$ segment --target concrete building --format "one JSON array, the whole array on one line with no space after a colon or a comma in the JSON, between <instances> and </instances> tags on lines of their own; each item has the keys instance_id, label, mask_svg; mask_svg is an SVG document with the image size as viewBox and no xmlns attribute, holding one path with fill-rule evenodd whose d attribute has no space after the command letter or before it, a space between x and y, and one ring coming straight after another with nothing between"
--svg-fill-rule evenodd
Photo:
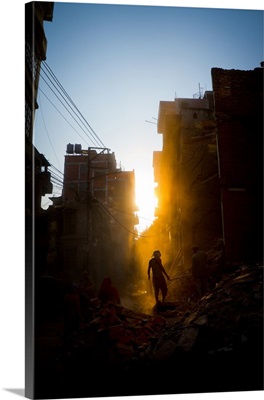
<instances>
[{"instance_id":1,"label":"concrete building","mask_svg":"<svg viewBox=\"0 0 264 400\"><path fill-rule=\"evenodd\" d=\"M204 249L216 237L221 236L221 214L219 193L218 167L216 137L216 126L214 117L213 96L212 91L207 91L202 98L179 98L172 101L160 101L157 127L158 133L163 134L163 147L161 152L153 152L154 178L157 184L157 190L158 206L156 210L156 216L163 221L165 232L163 240L168 243L168 250L175 268L180 264L190 265L192 253L192 246L195 242Z\"/></svg>"},{"instance_id":2,"label":"concrete building","mask_svg":"<svg viewBox=\"0 0 264 400\"><path fill-rule=\"evenodd\" d=\"M48 238L42 233L48 229L46 224L47 220L44 215L41 205L41 199L45 194L52 193L51 175L48 169L50 165L47 159L37 150L33 144L33 129L35 114L38 107L37 100L38 88L41 62L46 59L47 43L44 28L44 21L52 22L54 2L31 2L25 4L25 217L26 247L26 272L29 272L29 281L31 281L32 271L34 267L35 276L45 269L45 254L47 254L48 244Z\"/></svg>"},{"instance_id":3,"label":"concrete building","mask_svg":"<svg viewBox=\"0 0 264 400\"><path fill-rule=\"evenodd\" d=\"M50 174L48 170L49 163L45 158L33 145L33 128L36 108L38 108L37 99L41 62L46 59L47 43L44 28L44 21L52 21L54 4L53 2L31 2L25 4L25 186L26 214L31 215L41 210L41 196L52 192L52 185L50 181Z\"/></svg>"},{"instance_id":4,"label":"concrete building","mask_svg":"<svg viewBox=\"0 0 264 400\"><path fill-rule=\"evenodd\" d=\"M163 151L153 153L154 178L157 184L158 206L155 214L165 227L161 243L166 243L172 262L175 266L183 264L187 267L191 264L191 249L193 242L205 249L218 238L223 238L226 260L233 262L263 262L263 62L262 66L251 71L211 69L213 90L205 92L203 97L160 102L157 130L163 135Z\"/></svg>"},{"instance_id":5,"label":"concrete building","mask_svg":"<svg viewBox=\"0 0 264 400\"><path fill-rule=\"evenodd\" d=\"M53 14L54 2L30 2L25 4L25 228L26 238L25 242L26 248L26 279L28 288L33 285L32 277L34 272L35 276L39 274L45 267L46 263L45 256L48 246L48 238L45 233L48 229L46 218L41 207L41 199L45 194L52 193L52 187L51 178L48 168L50 165L48 161L33 144L33 130L35 113L38 108L37 98L40 73L41 62L46 59L47 43L44 28L44 21L52 22Z\"/></svg>"},{"instance_id":6,"label":"concrete building","mask_svg":"<svg viewBox=\"0 0 264 400\"><path fill-rule=\"evenodd\" d=\"M83 150L80 145L68 144L65 159L63 192L62 196L63 210L63 230L61 238L63 257L64 272L72 278L77 277L85 270L89 272L98 287L104 276L109 275L121 284L127 277L134 239L136 225L138 221L134 214L136 210L135 199L135 180L134 171L124 171L117 169L115 155L106 148L90 148Z\"/></svg>"},{"instance_id":7,"label":"concrete building","mask_svg":"<svg viewBox=\"0 0 264 400\"><path fill-rule=\"evenodd\" d=\"M41 62L46 59L47 42L44 29L44 21L52 21L54 4L53 2L30 2L25 4L25 290L26 322L25 352L26 356L25 383L25 397L34 398L34 383L35 369L34 350L35 296L35 286L37 278L46 264L46 256L48 249L48 238L46 234L48 230L47 220L44 215L41 208L41 196L52 192L52 186L48 169L49 164L45 157L37 150L33 144L33 131L35 112L38 107L37 100L38 88Z\"/></svg>"},{"instance_id":8,"label":"concrete building","mask_svg":"<svg viewBox=\"0 0 264 400\"><path fill-rule=\"evenodd\" d=\"M217 127L217 136L219 159L219 173L221 188L221 198L223 229L223 234L227 259L248 262L263 262L263 67L248 71L238 70L226 70L214 67L211 72L215 103L215 115Z\"/></svg>"}]
</instances>

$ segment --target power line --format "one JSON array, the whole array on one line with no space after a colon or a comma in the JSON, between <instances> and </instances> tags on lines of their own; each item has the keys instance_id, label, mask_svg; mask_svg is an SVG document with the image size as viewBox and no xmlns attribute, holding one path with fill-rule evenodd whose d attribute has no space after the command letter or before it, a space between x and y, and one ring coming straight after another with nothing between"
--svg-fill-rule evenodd
<instances>
[{"instance_id":1,"label":"power line","mask_svg":"<svg viewBox=\"0 0 264 400\"><path fill-rule=\"evenodd\" d=\"M54 73L45 61L41 65L41 70L45 75L54 88L54 91L42 74L40 74L42 79L57 98L75 121L93 143L105 147L105 146L101 140L92 128L91 126L77 107L55 75ZM85 128L90 133L87 134L73 115L73 114L69 111L69 107ZM63 100L63 103L61 100L55 92L55 91L56 91ZM68 108L64 105L67 104Z\"/></svg>"},{"instance_id":2,"label":"power line","mask_svg":"<svg viewBox=\"0 0 264 400\"><path fill-rule=\"evenodd\" d=\"M61 100L55 92L43 77L40 73L40 75L42 79L53 93L57 98L62 105L71 116L77 124L82 130L86 135L92 142L92 143L96 144L95 143L87 133L80 124L69 110ZM57 109L56 106L55 108Z\"/></svg>"},{"instance_id":3,"label":"power line","mask_svg":"<svg viewBox=\"0 0 264 400\"><path fill-rule=\"evenodd\" d=\"M51 164L50 167L51 168L53 168L58 172L64 177L63 171L62 173L58 168Z\"/></svg>"},{"instance_id":4,"label":"power line","mask_svg":"<svg viewBox=\"0 0 264 400\"><path fill-rule=\"evenodd\" d=\"M94 136L98 139L100 147L106 147L104 143L103 143L99 137L95 132L91 126L83 115L72 100L63 87L54 73L48 65L46 61L44 61L43 64L44 65L47 67L54 77L54 78L59 85L62 89L65 94L70 101L71 103L81 116L88 126L92 132Z\"/></svg>"},{"instance_id":5,"label":"power line","mask_svg":"<svg viewBox=\"0 0 264 400\"><path fill-rule=\"evenodd\" d=\"M113 214L109 211L107 207L103 205L104 204L94 198L93 199L97 201L96 202L100 204L105 211L119 224L123 229L127 230L127 231L135 236L142 238L150 238L155 237L163 233L168 229L166 228L162 231L155 233L157 234L148 235L144 235L134 232L131 231L124 226L121 222L117 220Z\"/></svg>"},{"instance_id":6,"label":"power line","mask_svg":"<svg viewBox=\"0 0 264 400\"><path fill-rule=\"evenodd\" d=\"M63 87L54 73L48 65L46 61L45 61L40 65L44 65L50 72L54 78L65 94L71 103L79 113L90 129L93 133L94 135L98 140L100 144L100 146L105 147L106 147L104 144L95 132L91 126L87 121L83 115L72 100Z\"/></svg>"},{"instance_id":7,"label":"power line","mask_svg":"<svg viewBox=\"0 0 264 400\"><path fill-rule=\"evenodd\" d=\"M55 89L54 91L41 73L40 76L46 84L63 106L83 131L90 140L94 143L90 136L86 133L78 122L73 115L61 100L55 92L59 93L63 100L70 108L74 114L85 127L96 141L97 145L99 142L100 146L106 147L101 140L92 128L88 122L72 100L54 73L45 61L41 64L41 69L47 78ZM53 173L52 177L53 183L61 184L63 189L63 184L71 184L64 181L64 182L60 180L57 174ZM68 121L61 113L44 92L40 89L44 96L48 99L58 112L62 115L65 120L69 123ZM52 149L53 147L45 125L44 119L42 114L43 121ZM77 133L80 137L84 140L81 135L77 132L71 124L70 125ZM87 125L87 127L79 116L80 115ZM115 219L115 217L107 210L110 215ZM137 217L139 218L148 219L143 217ZM147 122L156 123L149 121L145 121ZM55 151L53 150L57 159ZM73 105L74 109L70 106ZM75 110L80 114L78 115ZM115 210L121 212L121 210ZM57 170L62 174L61 171ZM45 69L42 68L44 66ZM67 98L69 101L68 103Z\"/></svg>"},{"instance_id":8,"label":"power line","mask_svg":"<svg viewBox=\"0 0 264 400\"><path fill-rule=\"evenodd\" d=\"M60 111L55 105L43 91L39 86L38 90L39 89L47 99L59 113L64 119L71 127L81 138L88 146L89 144L78 132L64 116Z\"/></svg>"},{"instance_id":9,"label":"power line","mask_svg":"<svg viewBox=\"0 0 264 400\"><path fill-rule=\"evenodd\" d=\"M127 228L119 221L116 218L108 209L104 204L97 200L98 199L93 198L113 219L124 229L130 233L136 236L138 236L138 233L132 231Z\"/></svg>"},{"instance_id":10,"label":"power line","mask_svg":"<svg viewBox=\"0 0 264 400\"><path fill-rule=\"evenodd\" d=\"M143 235L137 232L134 232L130 230L119 221L109 210L109 208L121 213L126 214L131 216L135 215L115 208L113 207L107 207L97 199L93 196L92 195L92 199L98 203L103 209L106 212L124 229L130 233L137 237L144 238L150 238L155 237L163 233L167 230L167 228L154 234L148 235ZM63 182L56 178L56 173L54 178L53 176L52 179L53 180L55 184L60 183L62 188L66 185L71 185L71 181L67 182L65 181ZM73 189L78 197L79 193L78 190L77 190L73 188ZM149 220L148 218L141 217L137 217L139 218ZM56 169L57 171L57 168L53 166L50 166ZM58 169L58 172L62 173ZM48 204L47 202L44 206Z\"/></svg>"},{"instance_id":11,"label":"power line","mask_svg":"<svg viewBox=\"0 0 264 400\"><path fill-rule=\"evenodd\" d=\"M96 134L92 128L85 119L66 91L63 87L54 73L45 61L41 64L41 69L45 74L49 80L63 99L74 113L83 125L85 125L79 116L71 106L69 103L61 93L60 91L61 89L63 93L67 98L73 106L85 121L92 132L89 131L89 128L88 130L91 135L92 135L93 139L95 139L96 143L102 143L100 139ZM41 74L42 78L52 91L53 91L45 80ZM75 120L76 124L77 122L70 112L70 114L73 118ZM46 72L43 68L43 65L46 69ZM52 76L53 82L50 77L50 76ZM56 86L54 83L54 78L55 80ZM47 71L49 73L49 77L47 73ZM59 89L58 91L58 87L59 85Z\"/></svg>"},{"instance_id":12,"label":"power line","mask_svg":"<svg viewBox=\"0 0 264 400\"><path fill-rule=\"evenodd\" d=\"M40 103L40 110L44 126L45 130L49 140L49 142L51 146L54 153L56 159L60 168L61 168L60 165L57 155L52 144L47 128L45 122L42 110L42 107Z\"/></svg>"}]
</instances>

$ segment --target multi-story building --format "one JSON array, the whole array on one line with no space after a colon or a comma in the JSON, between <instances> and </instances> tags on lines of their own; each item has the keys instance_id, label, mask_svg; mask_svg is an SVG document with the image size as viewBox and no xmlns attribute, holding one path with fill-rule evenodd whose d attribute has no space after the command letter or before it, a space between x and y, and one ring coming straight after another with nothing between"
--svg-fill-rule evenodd
<instances>
[{"instance_id":1,"label":"multi-story building","mask_svg":"<svg viewBox=\"0 0 264 400\"><path fill-rule=\"evenodd\" d=\"M219 160L219 175L221 187L221 198L223 229L223 234L225 245L225 251L227 259L245 262L263 262L263 67L248 71L238 70L226 70L219 68L213 68L211 72L215 103L215 115L217 127L217 136Z\"/></svg>"},{"instance_id":2,"label":"multi-story building","mask_svg":"<svg viewBox=\"0 0 264 400\"><path fill-rule=\"evenodd\" d=\"M26 367L25 372L25 395L30 398L34 398L35 382L34 383L35 371L34 335L35 329L35 319L36 315L35 308L35 286L38 274L45 263L45 257L48 247L48 240L45 234L48 230L46 218L42 219L41 202L41 196L52 192L52 186L48 169L49 164L45 157L33 146L33 130L35 111L38 107L37 102L37 97L41 63L46 57L47 42L44 30L44 21L52 21L54 2L30 2L25 4L25 300L26 310L25 363Z\"/></svg>"},{"instance_id":3,"label":"multi-story building","mask_svg":"<svg viewBox=\"0 0 264 400\"><path fill-rule=\"evenodd\" d=\"M221 236L221 215L219 195L217 150L216 141L216 126L214 118L213 95L212 91L207 91L202 98L179 98L172 101L160 101L157 130L163 135L163 146L162 151L153 153L154 178L157 184L157 190L158 206L156 210L156 216L163 221L165 232L163 242L168 242L168 250L172 263L176 264L190 264L192 253L191 246L195 243L204 248L216 237Z\"/></svg>"},{"instance_id":4,"label":"multi-story building","mask_svg":"<svg viewBox=\"0 0 264 400\"><path fill-rule=\"evenodd\" d=\"M163 151L153 153L154 176L157 186L158 206L155 214L164 226L163 243L167 243L168 252L175 265L184 263L187 268L191 261L191 248L194 243L205 249L217 238L222 238L224 246L226 261L262 262L263 256L263 62L261 67L251 71L227 70L212 68L213 91L206 91L202 97L190 99L186 98L160 102L158 121L158 132L163 134Z\"/></svg>"},{"instance_id":5,"label":"multi-story building","mask_svg":"<svg viewBox=\"0 0 264 400\"><path fill-rule=\"evenodd\" d=\"M98 286L105 275L109 275L120 281L129 273L129 263L135 230L135 226L138 222L134 214L136 210L135 201L135 180L134 171L124 171L117 169L115 155L106 148L90 148L83 150L80 145L68 144L65 159L63 192L62 197L63 207L63 231L61 239L64 255L63 259L64 269L71 277L78 277L82 271L87 269Z\"/></svg>"},{"instance_id":6,"label":"multi-story building","mask_svg":"<svg viewBox=\"0 0 264 400\"><path fill-rule=\"evenodd\" d=\"M28 233L32 228L32 218L41 212L41 197L48 193L52 193L52 186L48 169L50 165L44 156L33 146L33 129L35 112L38 107L37 99L41 62L46 59L47 43L44 28L44 21L52 21L54 4L53 2L31 2L25 4L25 203L27 220L26 221L26 229Z\"/></svg>"},{"instance_id":7,"label":"multi-story building","mask_svg":"<svg viewBox=\"0 0 264 400\"><path fill-rule=\"evenodd\" d=\"M32 143L33 127L35 112L38 107L37 100L41 63L46 59L47 45L47 41L44 28L44 21L52 22L53 18L54 2L33 2L25 3L25 129L26 137L30 143Z\"/></svg>"}]
</instances>

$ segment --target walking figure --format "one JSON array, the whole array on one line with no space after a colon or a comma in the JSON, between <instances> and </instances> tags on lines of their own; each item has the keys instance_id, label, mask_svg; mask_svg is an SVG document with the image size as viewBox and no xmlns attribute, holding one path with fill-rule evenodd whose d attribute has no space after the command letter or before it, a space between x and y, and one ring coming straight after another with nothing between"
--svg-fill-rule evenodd
<instances>
[{"instance_id":1,"label":"walking figure","mask_svg":"<svg viewBox=\"0 0 264 400\"><path fill-rule=\"evenodd\" d=\"M162 264L161 258L161 254L159 250L157 250L153 252L153 256L152 257L149 261L148 268L148 279L150 279L150 273L152 269L152 281L156 303L159 303L159 292L161 291L162 298L162 302L164 302L167 295L167 284L164 275L166 276L167 280L171 280L169 276L166 272Z\"/></svg>"}]
</instances>

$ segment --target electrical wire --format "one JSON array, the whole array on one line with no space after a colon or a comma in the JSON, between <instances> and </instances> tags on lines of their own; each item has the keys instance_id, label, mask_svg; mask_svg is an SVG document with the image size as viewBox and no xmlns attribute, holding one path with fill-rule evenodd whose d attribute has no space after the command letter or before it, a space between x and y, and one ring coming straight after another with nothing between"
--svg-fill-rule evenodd
<instances>
[{"instance_id":1,"label":"electrical wire","mask_svg":"<svg viewBox=\"0 0 264 400\"><path fill-rule=\"evenodd\" d=\"M45 66L49 71L52 76L62 90L71 103L81 116L89 128L92 132L95 138L96 137L98 141L98 142L102 147L106 147L88 122L80 111L70 97L57 78L52 70L49 66L46 61L43 61L43 63L41 63L41 66Z\"/></svg>"},{"instance_id":2,"label":"electrical wire","mask_svg":"<svg viewBox=\"0 0 264 400\"><path fill-rule=\"evenodd\" d=\"M43 91L39 86L38 90L40 90L47 99L58 112L69 125L81 138L88 146L89 144L79 133L72 125L64 116L60 111L55 105Z\"/></svg>"},{"instance_id":3,"label":"electrical wire","mask_svg":"<svg viewBox=\"0 0 264 400\"><path fill-rule=\"evenodd\" d=\"M93 200L95 200L111 217L112 218L124 229L135 236L139 237L138 236L140 235L136 232L134 232L125 227L108 209L105 205L96 199L94 197Z\"/></svg>"},{"instance_id":4,"label":"electrical wire","mask_svg":"<svg viewBox=\"0 0 264 400\"><path fill-rule=\"evenodd\" d=\"M56 159L60 168L61 168L60 165L57 155L52 144L52 142L49 135L45 122L42 110L42 108L40 100L39 99L40 106L40 110L45 131L48 137L49 142L54 153Z\"/></svg>"},{"instance_id":5,"label":"electrical wire","mask_svg":"<svg viewBox=\"0 0 264 400\"><path fill-rule=\"evenodd\" d=\"M101 205L104 210L116 221L119 225L130 233L134 235L135 236L142 238L150 238L155 237L167 231L167 228L160 232L155 233L157 234L148 235L144 235L134 232L133 232L128 229L119 221L118 220L109 210L105 205L96 199L94 197L93 200L94 200Z\"/></svg>"},{"instance_id":6,"label":"electrical wire","mask_svg":"<svg viewBox=\"0 0 264 400\"><path fill-rule=\"evenodd\" d=\"M40 75L41 77L53 93L57 98L62 105L71 116L80 128L92 142L93 143L95 144L95 142L91 139L87 133L79 123L73 115L67 108L63 102L62 102L54 91L46 81L40 73Z\"/></svg>"},{"instance_id":7,"label":"electrical wire","mask_svg":"<svg viewBox=\"0 0 264 400\"><path fill-rule=\"evenodd\" d=\"M43 61L40 66L42 71L45 75L54 88L55 92L41 73L40 76L52 92L70 115L82 130L88 138L94 144L101 146L106 147L79 110L66 91L54 73L45 61ZM157 235L146 236L132 231L126 228L101 202L94 198L103 208L119 225L132 234L138 237L151 237ZM64 185L69 185L73 182L66 182L65 179L61 180L57 173L51 172L51 179L52 183L56 184L58 188L62 188L63 190ZM55 105L43 91L39 86L39 89L48 100L59 113L81 138L83 140L88 144L87 142L76 130L63 115ZM53 147L44 121L43 114L42 115L44 126L50 142L52 148L58 162L57 156ZM69 110L69 107L74 114L85 127L88 130L89 134L85 131L73 115ZM64 177L63 173L56 168L57 167L51 166L54 168ZM111 207L116 211L122 213L126 212ZM60 95L63 101L59 98L55 91ZM142 218L148 220L150 219L146 218L137 216L138 218ZM125 213L131 216L135 214ZM108 175L109 174L104 174L101 176ZM67 105L65 107L64 101ZM163 232L160 232L156 234L160 234ZM77 110L78 114L74 111ZM77 190L75 194L78 194ZM166 229L163 231L164 232L168 229ZM60 166L59 161L58 164ZM69 101L68 103L67 98ZM73 110L72 105L74 108ZM81 117L83 120L82 122Z\"/></svg>"},{"instance_id":8,"label":"electrical wire","mask_svg":"<svg viewBox=\"0 0 264 400\"><path fill-rule=\"evenodd\" d=\"M59 82L55 75L44 61L41 65L41 71L44 73L40 73L40 76L52 92L71 116L74 120L87 136L91 141L94 144L101 146L106 147L87 121L79 110L74 103L63 87ZM73 115L74 114L76 116L89 133L86 132ZM44 77L43 74L44 74L54 88L55 92L53 89ZM44 66L49 69L43 69L43 65ZM61 96L62 100L58 97ZM72 112L69 111L69 107L70 109ZM65 102L67 105L66 107Z\"/></svg>"}]
</instances>

